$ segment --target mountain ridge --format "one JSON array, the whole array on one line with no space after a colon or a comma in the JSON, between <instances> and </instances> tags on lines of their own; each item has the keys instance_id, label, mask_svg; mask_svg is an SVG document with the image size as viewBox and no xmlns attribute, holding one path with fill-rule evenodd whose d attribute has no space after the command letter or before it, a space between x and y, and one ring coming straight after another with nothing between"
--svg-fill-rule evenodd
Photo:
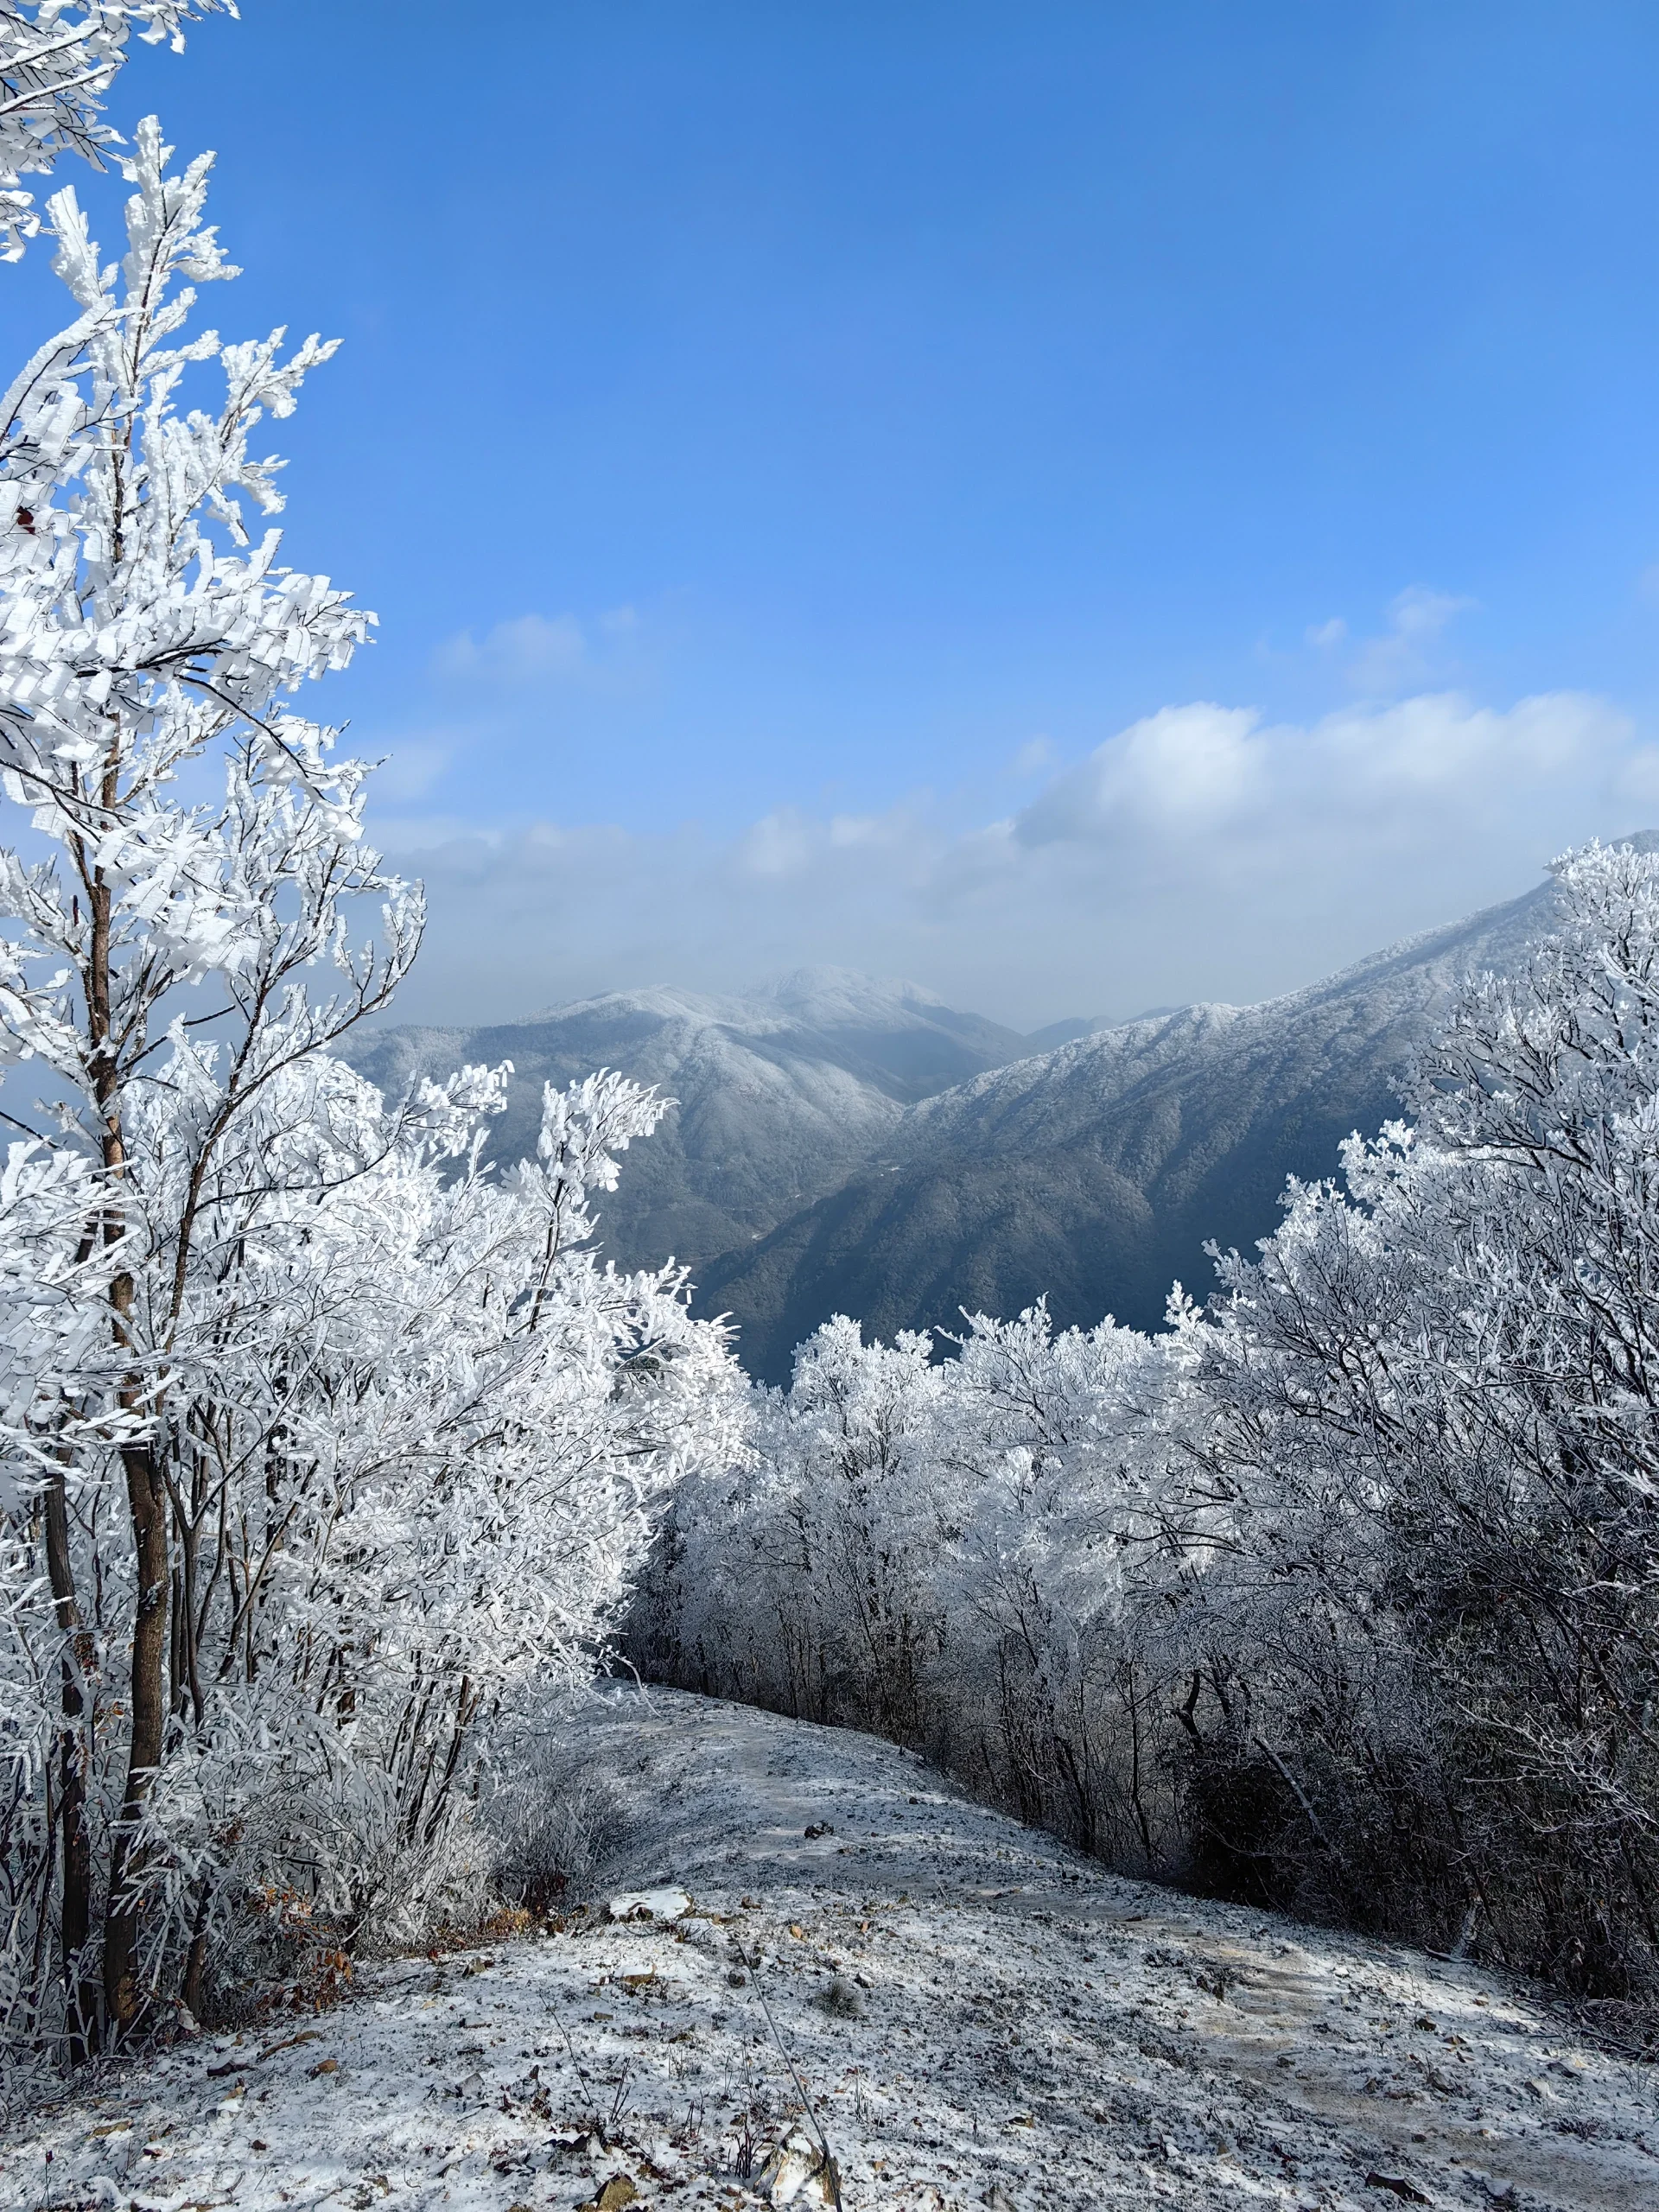
<instances>
[{"instance_id":1,"label":"mountain ridge","mask_svg":"<svg viewBox=\"0 0 1659 2212\"><path fill-rule=\"evenodd\" d=\"M781 1381L794 1346L833 1311L851 1313L878 1336L905 1327L954 1329L963 1309L1008 1314L1046 1297L1058 1325L1091 1324L1109 1312L1132 1325L1157 1326L1173 1281L1202 1295L1211 1276L1205 1240L1246 1249L1274 1226L1287 1176L1334 1173L1340 1142L1352 1129L1372 1130L1398 1108L1397 1084L1458 976L1476 966L1507 964L1539 935L1553 893L1548 880L1510 901L1401 941L1310 985L1252 1007L1197 1005L1116 1026L977 1075L909 1109L887 1140L885 1158L795 1213L747 1250L725 1255L702 1271L700 1294L705 1310L730 1312L752 1371Z\"/></svg>"},{"instance_id":2,"label":"mountain ridge","mask_svg":"<svg viewBox=\"0 0 1659 2212\"><path fill-rule=\"evenodd\" d=\"M731 1314L750 1371L780 1381L797 1344L835 1311L851 1313L873 1332L958 1327L963 1309L1010 1313L1046 1296L1057 1323L1158 1325L1173 1281L1202 1296L1211 1277L1205 1240L1246 1249L1274 1226L1286 1178L1332 1173L1342 1139L1397 1112L1401 1076L1460 974L1514 963L1544 927L1554 893L1548 878L1512 899L1400 940L1311 983L1249 1007L1216 1001L1151 1009L1126 1022L1064 1021L1027 1035L952 1007L921 985L833 967L799 968L742 994L702 994L663 986L594 995L512 1025L384 1029L353 1047L353 1062L389 1090L466 1059L515 1062L507 1109L492 1135L492 1156L510 1160L533 1147L543 1080L566 1083L602 1065L657 1085L676 1101L656 1137L637 1149L601 1217L604 1248L629 1268L677 1258L692 1268L697 1310Z\"/></svg>"}]
</instances>

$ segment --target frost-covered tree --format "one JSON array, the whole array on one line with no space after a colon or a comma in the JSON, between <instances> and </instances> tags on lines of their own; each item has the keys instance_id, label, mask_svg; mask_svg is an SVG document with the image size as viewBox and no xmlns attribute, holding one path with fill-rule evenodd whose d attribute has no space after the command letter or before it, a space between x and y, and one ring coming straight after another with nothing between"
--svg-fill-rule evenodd
<instances>
[{"instance_id":1,"label":"frost-covered tree","mask_svg":"<svg viewBox=\"0 0 1659 2212\"><path fill-rule=\"evenodd\" d=\"M923 1679L942 1630L931 1573L943 1533L932 1484L938 1469L935 1420L942 1378L929 1363L927 1338L904 1333L893 1346L863 1344L856 1324L837 1318L800 1347L789 1392L757 1392L750 1457L687 1489L672 1507L656 1578L639 1618L652 1618L650 1666L691 1669L704 1684L817 1719L850 1720L905 1737L916 1730Z\"/></svg>"},{"instance_id":2,"label":"frost-covered tree","mask_svg":"<svg viewBox=\"0 0 1659 2212\"><path fill-rule=\"evenodd\" d=\"M416 950L422 906L363 840L364 768L289 703L298 685L346 662L372 621L327 581L282 568L277 532L251 537L249 511L277 512L276 469L250 442L333 347L188 334L197 285L232 275L203 219L207 162L175 175L152 121L130 156L125 260L104 267L68 192L48 213L78 320L28 365L0 415L0 773L30 844L0 858L0 1038L16 1145L0 1194L0 1439L5 1449L0 1714L7 1777L0 2005L20 2037L62 2031L75 2050L200 2000L210 1951L225 1974L251 1926L325 1929L338 1947L451 1910L467 1807L488 1784L491 1732L531 1684L569 1676L602 1637L665 1485L740 1449L730 1363L721 1332L689 1321L680 1274L617 1277L592 1255L593 1202L662 1104L613 1076L547 1096L538 1159L499 1179L479 1164L484 1119L500 1105L505 1071L474 1071L387 1105L327 1049L390 996ZM380 942L353 945L352 904L379 906ZM221 385L213 406L188 404L211 372Z\"/></svg>"},{"instance_id":3,"label":"frost-covered tree","mask_svg":"<svg viewBox=\"0 0 1659 2212\"><path fill-rule=\"evenodd\" d=\"M939 1580L951 1627L953 1757L971 1769L976 1758L1000 1800L1119 1861L1160 1870L1173 1857L1174 1808L1163 1751L1175 1648L1171 1597L1200 1548L1205 1516L1191 1507L1179 1439L1198 1317L1177 1295L1166 1333L1154 1338L1112 1324L1054 1332L1043 1306L1002 1324L974 1317L949 1368L943 1456L956 1475L956 1522Z\"/></svg>"},{"instance_id":4,"label":"frost-covered tree","mask_svg":"<svg viewBox=\"0 0 1659 2212\"><path fill-rule=\"evenodd\" d=\"M1310 1892L1376 1899L1400 1887L1399 1916L1449 1933L1478 1907L1513 1955L1604 1993L1654 1967L1659 1859L1659 1766L1652 1709L1659 1649L1659 861L1637 849L1592 846L1557 864L1558 928L1515 973L1471 981L1417 1073L1414 1121L1346 1147L1346 1195L1328 1185L1293 1189L1285 1223L1253 1264L1229 1258L1205 1386L1221 1417L1211 1464L1237 1498L1249 1573L1233 1578L1231 1643L1258 1752L1276 1747L1283 1819L1268 1849L1297 1860Z\"/></svg>"},{"instance_id":5,"label":"frost-covered tree","mask_svg":"<svg viewBox=\"0 0 1659 2212\"><path fill-rule=\"evenodd\" d=\"M31 195L18 188L21 175L48 174L62 152L74 152L100 168L120 140L101 117L101 101L122 65L134 29L146 43L169 42L175 52L182 47L184 24L211 12L238 13L233 0L36 0L33 6L0 0L0 259L16 260L39 226Z\"/></svg>"},{"instance_id":6,"label":"frost-covered tree","mask_svg":"<svg viewBox=\"0 0 1659 2212\"><path fill-rule=\"evenodd\" d=\"M203 1193L230 1128L264 1088L388 998L418 943L419 906L361 844L359 766L330 761L331 735L285 707L296 684L348 659L367 621L329 582L278 568L276 532L251 543L244 508L279 509L273 462L253 456L249 441L265 413L289 414L304 375L333 350L311 339L283 359L280 334L240 346L183 334L198 284L233 276L203 217L208 162L169 177L169 151L150 118L123 168L132 184L124 264L103 266L72 191L54 197L48 219L78 319L36 354L0 404L0 775L54 858L4 857L0 905L16 932L0 950L5 1049L50 1072L65 1119L102 1171L102 1212L86 1234L111 1255L106 1296L117 1373L112 1386L140 1592L127 1688L130 1759L111 1858L104 2002L118 2024L137 2012L137 1897L129 1868L166 1732L165 1604L170 1556L166 1482L149 1421L168 1389L167 1349L183 1309ZM127 1188L134 1103L159 1088L188 1102L173 1139L185 1156L180 1205L144 1249ZM387 949L356 957L346 946L344 901L361 892L385 897ZM211 360L223 370L225 395L214 412L179 407L181 382ZM302 980L321 956L334 965L340 988L315 1001ZM160 1310L144 1310L139 1276L159 1265L170 1285ZM222 754L223 798L211 796L201 771Z\"/></svg>"}]
</instances>

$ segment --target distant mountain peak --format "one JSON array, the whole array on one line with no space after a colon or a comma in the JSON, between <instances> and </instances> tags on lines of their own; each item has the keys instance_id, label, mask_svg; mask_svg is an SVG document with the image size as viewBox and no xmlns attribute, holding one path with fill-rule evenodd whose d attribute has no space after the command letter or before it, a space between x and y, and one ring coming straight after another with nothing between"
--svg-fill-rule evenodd
<instances>
[{"instance_id":1,"label":"distant mountain peak","mask_svg":"<svg viewBox=\"0 0 1659 2212\"><path fill-rule=\"evenodd\" d=\"M505 1109L491 1130L491 1155L510 1160L534 1151L544 1082L563 1084L603 1065L655 1086L674 1103L657 1135L631 1155L620 1187L601 1209L606 1249L626 1266L658 1265L671 1252L696 1265L759 1236L862 1166L893 1131L906 1106L1029 1051L1027 1040L996 1024L954 1010L916 984L829 966L797 969L748 995L717 995L657 985L610 991L546 1009L524 1021L464 1028L388 1027L353 1041L352 1061L393 1095L422 1074L442 1075L466 1061L513 1061Z\"/></svg>"},{"instance_id":2,"label":"distant mountain peak","mask_svg":"<svg viewBox=\"0 0 1659 2212\"><path fill-rule=\"evenodd\" d=\"M817 1027L862 1027L897 1014L911 1016L950 1011L938 994L904 978L875 976L832 964L803 966L763 982L753 994L755 999L780 1006L791 1014Z\"/></svg>"},{"instance_id":3,"label":"distant mountain peak","mask_svg":"<svg viewBox=\"0 0 1659 2212\"><path fill-rule=\"evenodd\" d=\"M649 1014L663 1020L715 1022L731 1019L735 1012L753 1011L751 1001L702 994L670 985L652 984L596 993L579 1001L555 1002L523 1017L525 1025L564 1021L575 1015L614 1016L632 1014Z\"/></svg>"},{"instance_id":4,"label":"distant mountain peak","mask_svg":"<svg viewBox=\"0 0 1659 2212\"><path fill-rule=\"evenodd\" d=\"M1147 1008L1128 1020L1068 1020L1027 1035L951 1007L924 985L834 965L803 965L741 994L717 995L657 985L601 993L517 1023L472 1028L381 1030L354 1043L350 1057L390 1092L467 1061L512 1059L516 1071L491 1149L502 1160L533 1149L544 1080L563 1084L603 1064L655 1085L677 1103L601 1210L606 1250L626 1266L658 1265L671 1251L695 1267L706 1311L731 1311L743 1326L743 1356L769 1377L786 1373L791 1349L832 1310L853 1313L874 1332L956 1323L963 1307L1012 1313L1043 1294L1058 1321L1094 1323L1108 1310L1138 1325L1157 1325L1173 1274L1201 1293L1211 1274L1205 1240L1246 1248L1276 1223L1285 1176L1332 1173L1342 1138L1397 1112L1401 1077L1462 973L1513 968L1548 926L1554 886L1548 878L1516 899L1390 945L1314 983L1249 1007L1217 1003ZM1659 850L1659 832L1621 841Z\"/></svg>"}]
</instances>

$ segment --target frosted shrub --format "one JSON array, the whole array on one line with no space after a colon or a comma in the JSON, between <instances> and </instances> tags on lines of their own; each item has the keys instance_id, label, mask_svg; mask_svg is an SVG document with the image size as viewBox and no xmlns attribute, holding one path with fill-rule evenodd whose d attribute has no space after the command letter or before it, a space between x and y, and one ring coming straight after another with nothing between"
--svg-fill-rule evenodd
<instances>
[{"instance_id":1,"label":"frosted shrub","mask_svg":"<svg viewBox=\"0 0 1659 2212\"><path fill-rule=\"evenodd\" d=\"M801 1347L789 1391L763 1393L752 1432L753 1468L686 1485L677 1494L630 1623L629 1651L646 1673L808 1717L870 1727L926 1749L1027 1819L1046 1821L1090 1845L1162 1866L1171 1852L1172 1789L1159 1766L1171 1589L1184 1569L1169 1519L1175 1453L1160 1425L1192 1363L1195 1317L1183 1305L1168 1338L1156 1341L1112 1325L1055 1334L1041 1306L1007 1324L973 1318L954 1361L931 1362L925 1338L867 1347L851 1321L833 1320Z\"/></svg>"}]
</instances>

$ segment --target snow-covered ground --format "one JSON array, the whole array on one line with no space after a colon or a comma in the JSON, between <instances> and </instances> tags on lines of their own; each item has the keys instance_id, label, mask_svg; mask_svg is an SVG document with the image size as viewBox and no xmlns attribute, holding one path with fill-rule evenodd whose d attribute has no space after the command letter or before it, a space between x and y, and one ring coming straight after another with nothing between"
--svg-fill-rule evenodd
<instances>
[{"instance_id":1,"label":"snow-covered ground","mask_svg":"<svg viewBox=\"0 0 1659 2212\"><path fill-rule=\"evenodd\" d=\"M1135 1885L962 1798L926 1766L875 1740L674 1694L616 1689L597 1696L569 1723L573 1746L624 1807L627 1831L568 1933L365 1971L353 1998L330 2012L238 2039L206 2037L92 2081L29 2119L0 2152L0 2212L111 2205L143 2212L407 2208L735 2207L766 2198L817 2206L828 2194L811 2117L835 2154L845 2205L1030 2211L1125 2205L1385 2207L1393 2202L1640 2208L1659 2205L1659 2076L1578 2044L1548 2006L1491 1974ZM651 1887L683 1889L692 1909L673 1922L614 1922L606 1900Z\"/></svg>"}]
</instances>

